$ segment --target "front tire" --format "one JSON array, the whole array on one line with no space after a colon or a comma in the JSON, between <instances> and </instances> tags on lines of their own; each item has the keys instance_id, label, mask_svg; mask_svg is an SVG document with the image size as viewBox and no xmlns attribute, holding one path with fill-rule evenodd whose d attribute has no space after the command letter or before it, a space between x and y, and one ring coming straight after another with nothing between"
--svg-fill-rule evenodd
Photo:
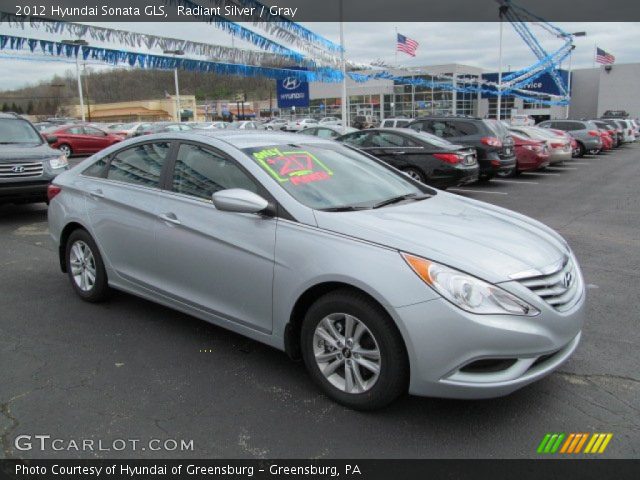
<instances>
[{"instance_id":1,"label":"front tire","mask_svg":"<svg viewBox=\"0 0 640 480\"><path fill-rule=\"evenodd\" d=\"M77 294L85 301L95 303L106 300L109 296L110 290L104 264L97 246L95 242L86 230L78 229L71 233L66 245L65 255L67 272L72 285Z\"/></svg>"},{"instance_id":2,"label":"front tire","mask_svg":"<svg viewBox=\"0 0 640 480\"><path fill-rule=\"evenodd\" d=\"M342 405L359 410L371 410L384 407L396 399L408 389L409 366L403 340L386 312L379 305L364 294L348 290L339 290L327 294L316 301L306 313L301 330L302 357L313 381L331 398Z\"/></svg>"},{"instance_id":3,"label":"front tire","mask_svg":"<svg viewBox=\"0 0 640 480\"><path fill-rule=\"evenodd\" d=\"M406 168L402 171L414 180L419 181L417 182L425 183L425 179L423 174L418 169L414 168Z\"/></svg>"},{"instance_id":4,"label":"front tire","mask_svg":"<svg viewBox=\"0 0 640 480\"><path fill-rule=\"evenodd\" d=\"M68 159L73 153L73 151L70 145L66 144L61 144L58 148L59 151L62 152Z\"/></svg>"}]
</instances>

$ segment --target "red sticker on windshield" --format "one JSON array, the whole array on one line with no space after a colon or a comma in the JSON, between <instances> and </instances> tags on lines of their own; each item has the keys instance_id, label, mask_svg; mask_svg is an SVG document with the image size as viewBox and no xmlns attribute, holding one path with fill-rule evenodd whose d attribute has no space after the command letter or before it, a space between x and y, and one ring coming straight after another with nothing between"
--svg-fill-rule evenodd
<instances>
[{"instance_id":1,"label":"red sticker on windshield","mask_svg":"<svg viewBox=\"0 0 640 480\"><path fill-rule=\"evenodd\" d=\"M254 157L263 168L272 176L281 183L290 182L294 185L305 184L329 179L334 173L311 153L306 151L282 151L277 148L272 148L253 153Z\"/></svg>"}]
</instances>

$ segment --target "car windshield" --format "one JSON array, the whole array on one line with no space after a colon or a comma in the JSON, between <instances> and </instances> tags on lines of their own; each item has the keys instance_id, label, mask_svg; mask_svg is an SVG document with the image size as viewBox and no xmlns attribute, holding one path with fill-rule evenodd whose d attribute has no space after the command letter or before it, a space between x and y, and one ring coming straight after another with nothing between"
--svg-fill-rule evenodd
<instances>
[{"instance_id":1,"label":"car windshield","mask_svg":"<svg viewBox=\"0 0 640 480\"><path fill-rule=\"evenodd\" d=\"M19 119L0 119L0 144L42 144L43 140L35 128L32 127L27 121Z\"/></svg>"},{"instance_id":2,"label":"car windshield","mask_svg":"<svg viewBox=\"0 0 640 480\"><path fill-rule=\"evenodd\" d=\"M422 190L409 180L367 156L338 144L301 144L294 145L272 145L243 149L245 153L262 168L283 188L300 203L317 210L346 210L363 208L371 208L383 202L402 197L412 197L421 198L427 190Z\"/></svg>"}]
</instances>

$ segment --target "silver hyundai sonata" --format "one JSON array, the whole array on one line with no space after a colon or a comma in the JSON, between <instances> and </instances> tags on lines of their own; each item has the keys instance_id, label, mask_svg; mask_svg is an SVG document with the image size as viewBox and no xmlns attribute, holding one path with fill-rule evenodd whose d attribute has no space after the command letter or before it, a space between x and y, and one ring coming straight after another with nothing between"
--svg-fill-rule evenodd
<instances>
[{"instance_id":1,"label":"silver hyundai sonata","mask_svg":"<svg viewBox=\"0 0 640 480\"><path fill-rule=\"evenodd\" d=\"M114 145L59 176L50 188L49 228L59 249L60 264L78 295L90 303L105 300L111 288L129 292L219 325L302 358L313 380L330 398L356 409L374 409L387 404L406 391L418 395L460 398L484 398L505 395L550 373L569 357L579 344L584 316L585 286L577 261L566 242L549 227L514 212L429 188L374 158L343 145L315 137L281 133L229 131L224 130L152 135Z\"/></svg>"}]
</instances>

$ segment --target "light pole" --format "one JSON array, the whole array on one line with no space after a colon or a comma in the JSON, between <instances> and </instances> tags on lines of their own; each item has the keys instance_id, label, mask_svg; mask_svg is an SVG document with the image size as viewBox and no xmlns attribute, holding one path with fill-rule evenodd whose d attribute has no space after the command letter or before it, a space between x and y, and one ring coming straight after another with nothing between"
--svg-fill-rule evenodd
<instances>
[{"instance_id":1,"label":"light pole","mask_svg":"<svg viewBox=\"0 0 640 480\"><path fill-rule=\"evenodd\" d=\"M340 34L341 56L341 69L343 78L342 81L341 104L341 111L343 128L350 126L350 123L348 118L347 93L346 64L345 60L344 41L343 11L343 0L340 0Z\"/></svg>"},{"instance_id":2,"label":"light pole","mask_svg":"<svg viewBox=\"0 0 640 480\"><path fill-rule=\"evenodd\" d=\"M76 68L78 91L80 104L81 116L82 122L85 122L84 100L83 95L82 86L79 63L79 58L82 51L82 47L89 45L87 41L79 39L74 40L64 40L60 43L67 45L77 46L76 55Z\"/></svg>"},{"instance_id":3,"label":"light pole","mask_svg":"<svg viewBox=\"0 0 640 480\"><path fill-rule=\"evenodd\" d=\"M174 70L174 76L176 96L176 111L177 121L181 123L181 107L179 90L178 71L177 64ZM163 53L172 55L175 57L186 53L182 50L164 50Z\"/></svg>"},{"instance_id":4,"label":"light pole","mask_svg":"<svg viewBox=\"0 0 640 480\"><path fill-rule=\"evenodd\" d=\"M501 5L499 8L500 28L499 41L499 65L498 69L497 102L497 115L496 113L497 120L501 120L501 111L502 89L502 61L503 39L503 17L509 9L509 5Z\"/></svg>"},{"instance_id":5,"label":"light pole","mask_svg":"<svg viewBox=\"0 0 640 480\"><path fill-rule=\"evenodd\" d=\"M562 35L558 37L569 37L571 41L571 49L569 53L569 62L567 84L567 93L569 100L566 106L565 118L569 118L570 105L571 93L571 79L572 61L572 57L573 51L576 47L573 43L573 37L585 37L588 33L581 31Z\"/></svg>"}]
</instances>

